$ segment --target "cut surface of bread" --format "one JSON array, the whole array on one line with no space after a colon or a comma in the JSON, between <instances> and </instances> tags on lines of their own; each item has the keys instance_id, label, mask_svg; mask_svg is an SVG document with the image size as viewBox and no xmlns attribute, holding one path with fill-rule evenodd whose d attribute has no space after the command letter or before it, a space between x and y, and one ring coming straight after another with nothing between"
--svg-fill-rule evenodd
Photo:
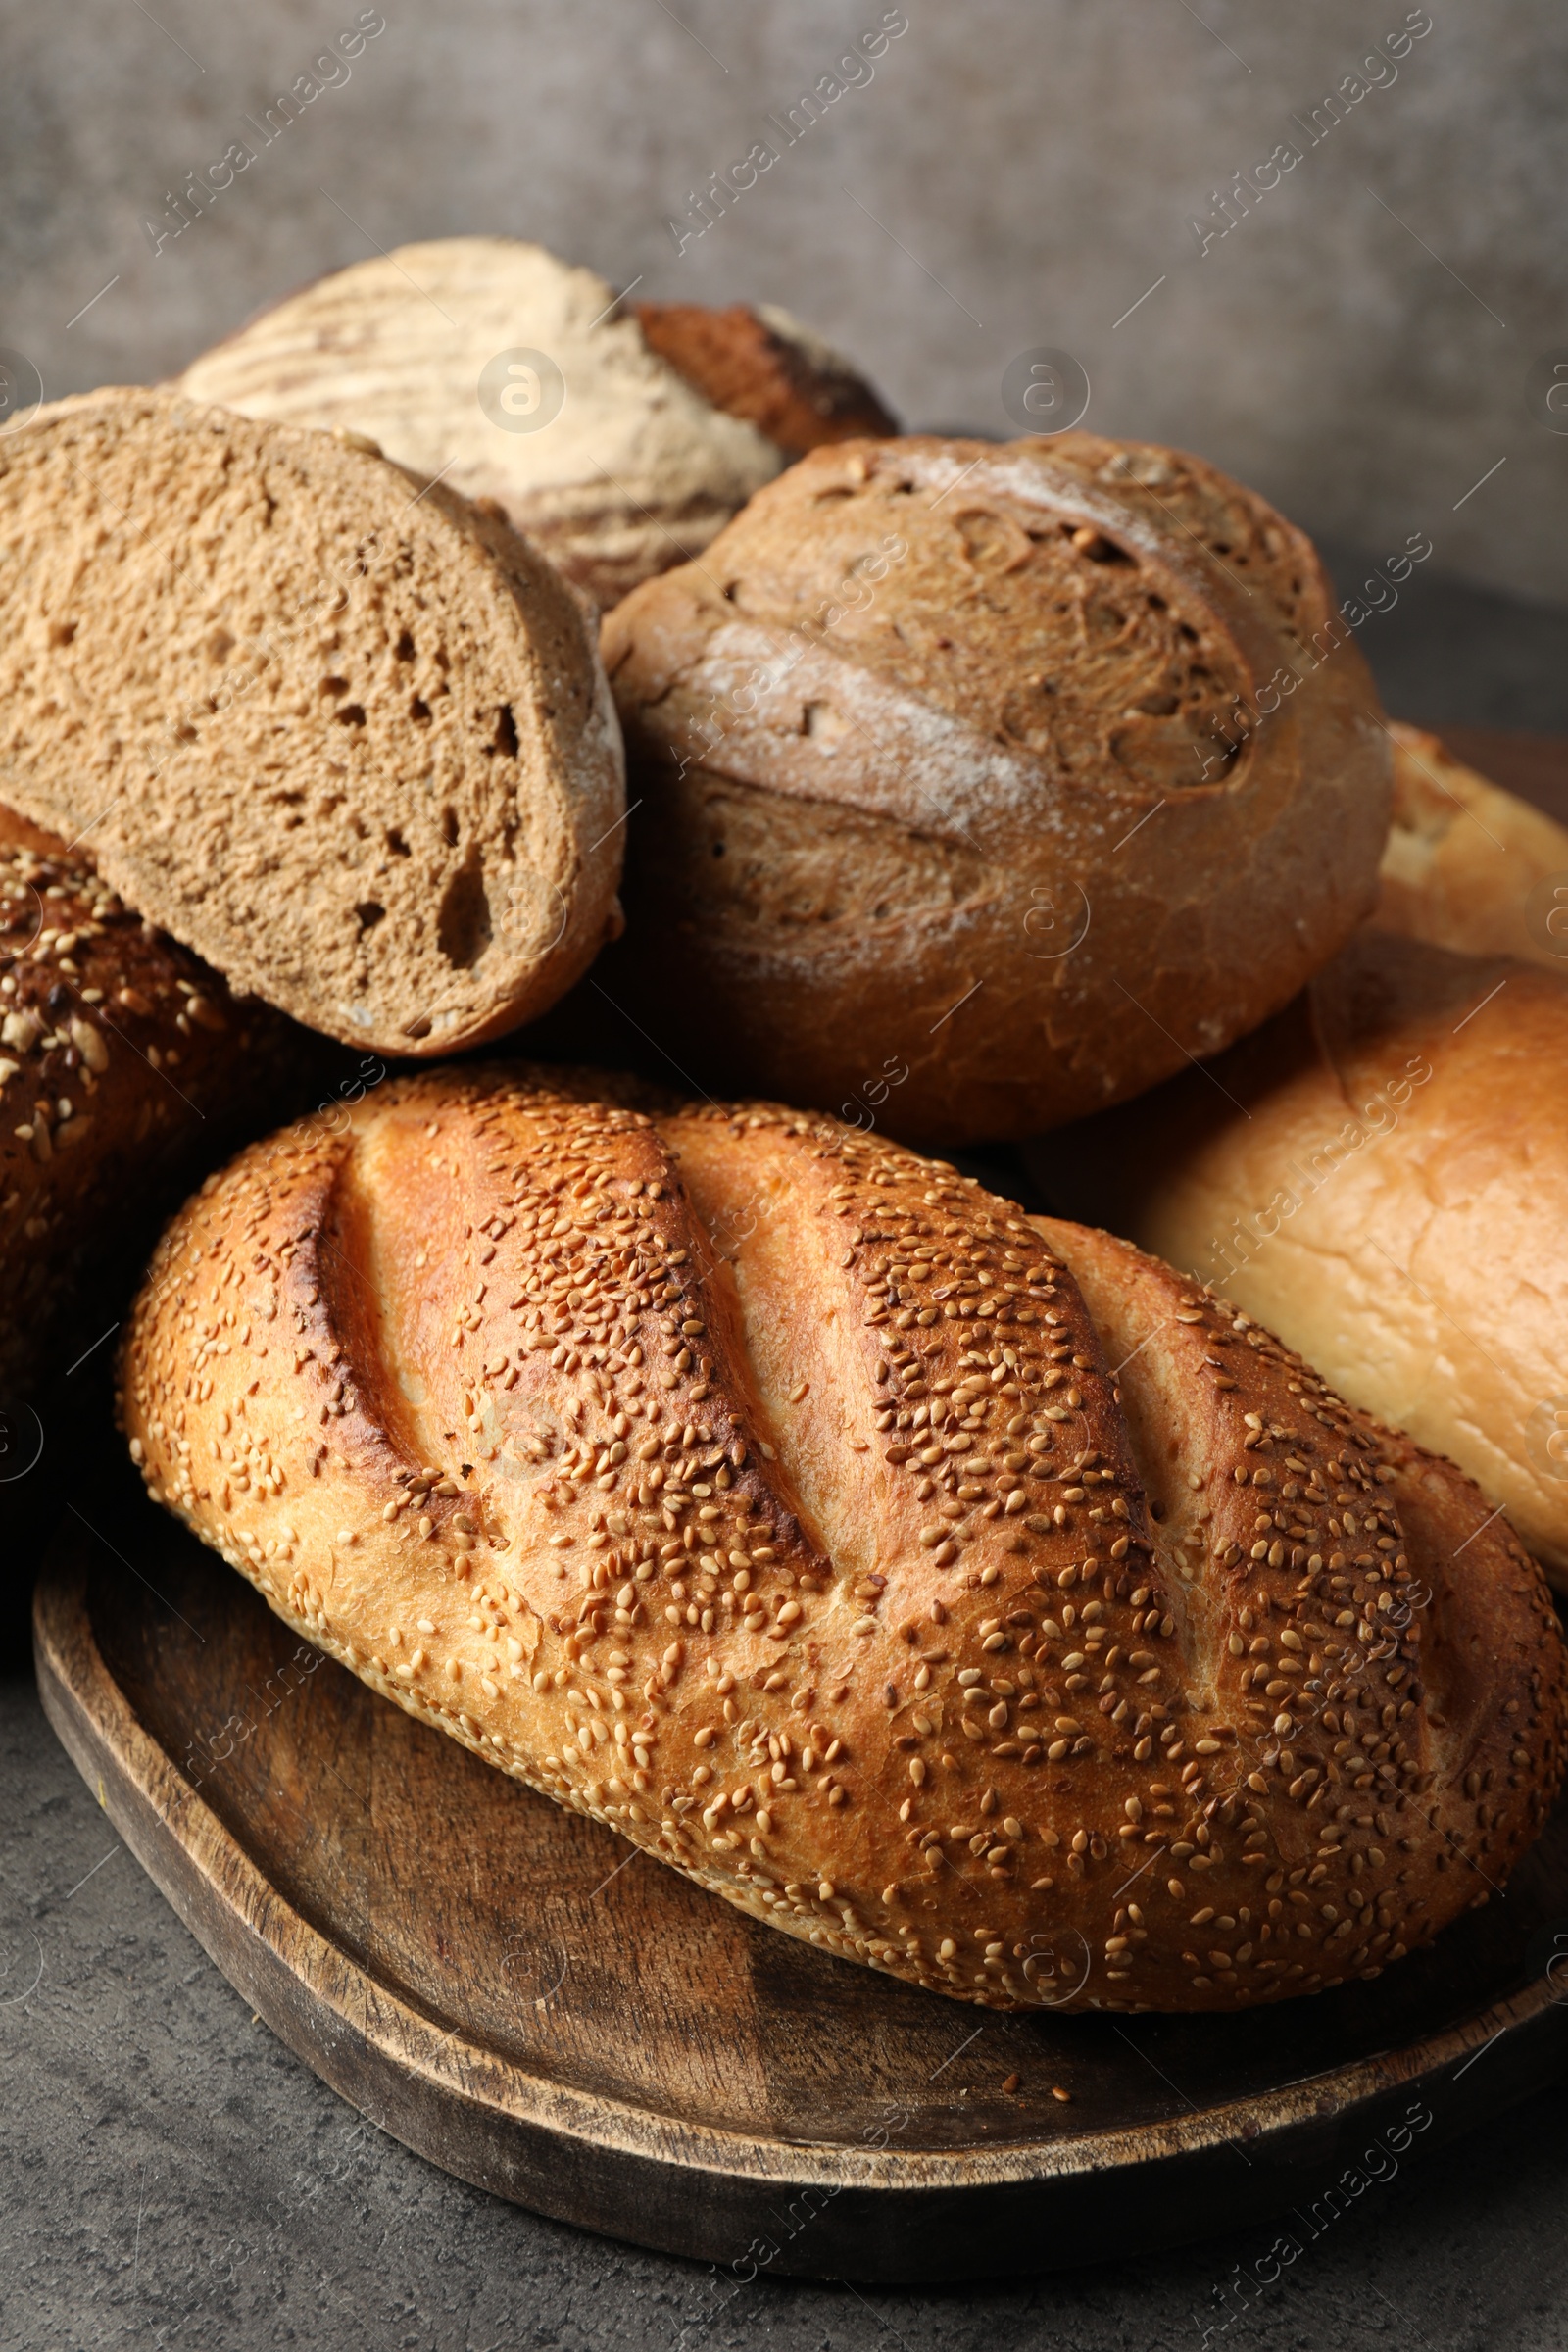
<instances>
[{"instance_id":1,"label":"cut surface of bread","mask_svg":"<svg viewBox=\"0 0 1568 2352\"><path fill-rule=\"evenodd\" d=\"M396 1053L435 1053L493 1037L541 1011L587 967L612 918L624 793L618 731L583 609L546 561L506 526L438 486L423 492L379 456L321 434L260 423L167 393L118 389L60 404L0 444L0 536L8 550L0 655L0 798L89 854L125 900L244 988L330 1035Z\"/></svg>"},{"instance_id":2,"label":"cut surface of bread","mask_svg":"<svg viewBox=\"0 0 1568 2352\"><path fill-rule=\"evenodd\" d=\"M995 2008L1236 2009L1377 1973L1494 1887L1544 1821L1562 1772L1563 1643L1538 1570L1462 1474L1355 1411L1250 1320L1111 1236L1028 1217L951 1168L827 1119L763 1103L686 1104L597 1073L492 1066L426 1073L380 1088L336 1135L303 1124L252 1148L187 1206L161 1244L122 1359L122 1422L152 1493L255 1584L276 1612L409 1712L792 1936L939 1992Z\"/></svg>"}]
</instances>

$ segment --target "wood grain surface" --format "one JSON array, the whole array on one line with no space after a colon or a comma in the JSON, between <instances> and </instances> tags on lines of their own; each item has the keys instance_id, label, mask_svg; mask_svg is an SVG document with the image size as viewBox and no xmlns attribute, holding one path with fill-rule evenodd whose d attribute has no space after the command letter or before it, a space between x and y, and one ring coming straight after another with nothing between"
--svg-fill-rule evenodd
<instances>
[{"instance_id":1,"label":"wood grain surface","mask_svg":"<svg viewBox=\"0 0 1568 2352\"><path fill-rule=\"evenodd\" d=\"M36 1586L33 1636L49 1719L119 1831L219 1966L279 2036L343 2096L416 2151L485 2189L566 2221L716 2265L713 2296L763 2272L912 2282L1026 2273L1168 2245L1272 2216L1303 2246L1396 2166L1520 2101L1568 2069L1568 1799L1500 1896L1377 1981L1249 2017L1004 2018L917 1992L781 1936L425 1730L297 1640L241 1581L153 1508L112 1446L96 1483L76 1494ZM1448 748L1507 788L1568 820L1568 743L1445 726Z\"/></svg>"},{"instance_id":2,"label":"wood grain surface","mask_svg":"<svg viewBox=\"0 0 1568 2352\"><path fill-rule=\"evenodd\" d=\"M1007 2019L909 1989L776 1934L420 1726L297 1640L232 1573L147 1502L117 1459L69 1514L37 1587L34 1626L40 1685L51 1722L122 1835L214 1959L278 2035L347 2099L411 2147L483 2188L585 2227L735 2269L905 2281L1029 2272L1174 2242L1298 2207L1297 2235L1323 2226L1397 2152L1431 2146L1523 2097L1568 2064L1568 1808L1499 1897L1377 1982L1250 2016Z\"/></svg>"}]
</instances>

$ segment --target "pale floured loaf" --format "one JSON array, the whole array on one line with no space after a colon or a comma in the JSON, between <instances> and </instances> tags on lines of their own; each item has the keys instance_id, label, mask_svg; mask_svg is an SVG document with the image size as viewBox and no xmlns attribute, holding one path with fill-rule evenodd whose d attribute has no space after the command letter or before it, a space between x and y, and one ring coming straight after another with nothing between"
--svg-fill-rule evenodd
<instances>
[{"instance_id":1,"label":"pale floured loaf","mask_svg":"<svg viewBox=\"0 0 1568 2352\"><path fill-rule=\"evenodd\" d=\"M824 370L792 320L760 327L755 314L664 305L650 314L659 347L606 280L526 241L473 235L411 245L325 277L270 309L190 365L181 382L189 394L256 416L366 431L397 462L473 497L490 497L601 605L610 605L639 580L698 554L752 494L780 470L793 444L767 430L810 434L814 394L820 440L842 429L867 430L866 396L845 416L846 387L858 383L845 363ZM481 378L510 352L544 357L544 369L520 358L516 386L498 380L481 399Z\"/></svg>"},{"instance_id":2,"label":"pale floured loaf","mask_svg":"<svg viewBox=\"0 0 1568 2352\"><path fill-rule=\"evenodd\" d=\"M1262 1330L1111 1236L1030 1218L950 1168L826 1119L764 1104L686 1104L593 1074L467 1067L382 1086L335 1135L306 1124L254 1146L185 1208L156 1254L122 1360L122 1422L152 1493L251 1580L283 1618L418 1719L817 1948L987 2007L1235 2009L1378 1973L1494 1889L1544 1819L1562 1772L1563 1643L1538 1570L1461 1474L1349 1408Z\"/></svg>"},{"instance_id":3,"label":"pale floured loaf","mask_svg":"<svg viewBox=\"0 0 1568 2352\"><path fill-rule=\"evenodd\" d=\"M0 658L0 799L90 853L114 889L228 977L318 1030L390 1053L433 1053L491 1038L543 1010L586 967L614 920L624 790L618 730L583 608L547 561L510 529L441 486L423 491L370 449L196 405L179 394L119 389L60 404L0 443L0 542L7 548Z\"/></svg>"}]
</instances>

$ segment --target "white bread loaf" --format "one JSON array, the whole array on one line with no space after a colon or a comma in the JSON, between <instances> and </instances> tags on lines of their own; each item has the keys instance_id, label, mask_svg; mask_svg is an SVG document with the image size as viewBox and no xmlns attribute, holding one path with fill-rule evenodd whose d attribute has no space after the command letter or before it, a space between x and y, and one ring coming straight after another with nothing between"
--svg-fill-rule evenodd
<instances>
[{"instance_id":1,"label":"white bread loaf","mask_svg":"<svg viewBox=\"0 0 1568 2352\"><path fill-rule=\"evenodd\" d=\"M1469 956L1367 929L1282 1014L1226 1054L1117 1111L1031 1148L1047 1196L1076 1214L1092 1215L1182 1267L1298 1348L1348 1399L1457 1461L1510 1519L1560 1587L1568 1591L1568 1382L1561 1346L1568 1319L1568 989L1553 973L1500 956Z\"/></svg>"}]
</instances>

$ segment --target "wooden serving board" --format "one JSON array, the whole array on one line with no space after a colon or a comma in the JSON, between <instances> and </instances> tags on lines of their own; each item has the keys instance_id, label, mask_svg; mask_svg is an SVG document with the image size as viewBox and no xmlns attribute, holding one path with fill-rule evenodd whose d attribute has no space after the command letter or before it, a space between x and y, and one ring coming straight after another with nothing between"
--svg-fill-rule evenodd
<instances>
[{"instance_id":1,"label":"wooden serving board","mask_svg":"<svg viewBox=\"0 0 1568 2352\"><path fill-rule=\"evenodd\" d=\"M297 1640L238 1578L154 1508L118 1459L67 1519L37 1588L34 1622L40 1689L52 1724L122 1837L218 1965L278 2035L338 2092L410 2147L488 2191L591 2229L755 2276L759 2270L906 2282L1028 2272L1145 2250L1276 2216L1301 2243L1360 2187L1313 2210L1326 2185L1437 2144L1538 2089L1568 2064L1568 1806L1499 1897L1374 1983L1236 2018L1004 2016L913 1990L771 1931L420 1726Z\"/></svg>"}]
</instances>

